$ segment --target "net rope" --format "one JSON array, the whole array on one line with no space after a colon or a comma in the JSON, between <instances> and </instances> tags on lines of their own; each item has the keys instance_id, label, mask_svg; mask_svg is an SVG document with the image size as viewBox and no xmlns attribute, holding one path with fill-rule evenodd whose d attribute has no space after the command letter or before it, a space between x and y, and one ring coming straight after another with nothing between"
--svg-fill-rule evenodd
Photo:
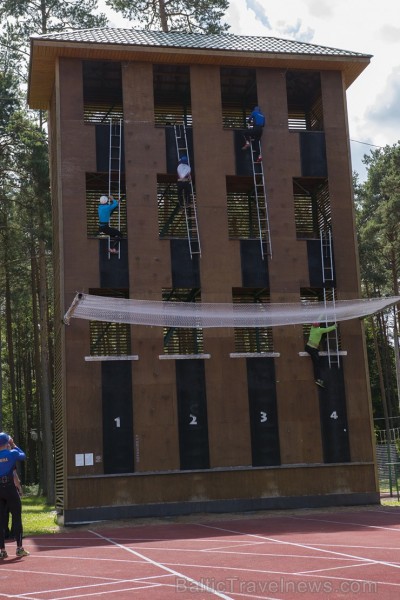
<instances>
[{"instance_id":1,"label":"net rope","mask_svg":"<svg viewBox=\"0 0 400 600\"><path fill-rule=\"evenodd\" d=\"M400 302L400 296L366 299L340 300L333 302L321 302L307 301L296 303L242 303L238 304L218 303L155 301L117 298L78 293L64 317L64 323L69 324L71 318L140 325L181 328L226 328L241 327L247 328L272 327L317 322L337 322L365 317L384 310Z\"/></svg>"}]
</instances>

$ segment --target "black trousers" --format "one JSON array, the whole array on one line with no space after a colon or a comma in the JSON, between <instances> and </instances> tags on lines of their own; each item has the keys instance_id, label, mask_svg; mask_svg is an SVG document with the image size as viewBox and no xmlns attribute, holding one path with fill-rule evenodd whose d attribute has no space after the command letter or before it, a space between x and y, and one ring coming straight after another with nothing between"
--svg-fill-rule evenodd
<instances>
[{"instance_id":1,"label":"black trousers","mask_svg":"<svg viewBox=\"0 0 400 600\"><path fill-rule=\"evenodd\" d=\"M5 531L5 539L15 538L14 537L14 532L13 534L14 528L13 530L12 519L10 524L11 513L7 505L6 512L6 523L7 523Z\"/></svg>"},{"instance_id":2,"label":"black trousers","mask_svg":"<svg viewBox=\"0 0 400 600\"><path fill-rule=\"evenodd\" d=\"M120 240L122 239L122 235L120 231L116 228L112 228L107 224L99 226L99 230L100 232L110 236L110 247L113 248L117 248Z\"/></svg>"},{"instance_id":3,"label":"black trousers","mask_svg":"<svg viewBox=\"0 0 400 600\"><path fill-rule=\"evenodd\" d=\"M319 350L307 344L305 347L305 350L310 356L313 364L314 374L315 379L321 379L321 368L320 363Z\"/></svg>"},{"instance_id":4,"label":"black trousers","mask_svg":"<svg viewBox=\"0 0 400 600\"><path fill-rule=\"evenodd\" d=\"M186 204L190 204L191 186L190 181L178 181L177 183L177 187L178 199L180 206L183 207L185 202Z\"/></svg>"},{"instance_id":5,"label":"black trousers","mask_svg":"<svg viewBox=\"0 0 400 600\"><path fill-rule=\"evenodd\" d=\"M249 129L248 129L244 135L246 141L250 142L252 139L255 143L260 142L263 132L263 127L261 126L255 126Z\"/></svg>"},{"instance_id":6,"label":"black trousers","mask_svg":"<svg viewBox=\"0 0 400 600\"><path fill-rule=\"evenodd\" d=\"M11 514L13 523L14 535L18 547L22 547L22 538L23 534L22 521L22 510L21 499L13 479L6 483L0 483L0 549L3 549L5 544L5 533L8 522L8 509Z\"/></svg>"}]
</instances>

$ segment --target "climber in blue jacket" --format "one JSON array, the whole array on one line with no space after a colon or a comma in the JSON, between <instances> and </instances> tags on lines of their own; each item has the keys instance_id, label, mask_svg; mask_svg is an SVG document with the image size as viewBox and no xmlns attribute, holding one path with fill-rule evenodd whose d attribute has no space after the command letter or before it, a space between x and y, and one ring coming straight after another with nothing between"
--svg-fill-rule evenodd
<instances>
[{"instance_id":1,"label":"climber in blue jacket","mask_svg":"<svg viewBox=\"0 0 400 600\"><path fill-rule=\"evenodd\" d=\"M248 131L244 134L245 144L242 148L242 150L246 150L250 148L252 139L255 144L258 144L259 151L259 155L256 162L261 162L262 158L261 151L261 147L260 143L266 121L264 116L259 106L256 106L250 115L247 120L249 125Z\"/></svg>"},{"instance_id":2,"label":"climber in blue jacket","mask_svg":"<svg viewBox=\"0 0 400 600\"><path fill-rule=\"evenodd\" d=\"M122 237L121 232L116 228L110 227L109 223L112 213L119 206L119 201L115 200L112 195L108 197L104 195L99 198L98 210L99 224L99 232L110 236L110 245L109 252L112 254L118 254L119 250L118 249L119 243Z\"/></svg>"}]
</instances>

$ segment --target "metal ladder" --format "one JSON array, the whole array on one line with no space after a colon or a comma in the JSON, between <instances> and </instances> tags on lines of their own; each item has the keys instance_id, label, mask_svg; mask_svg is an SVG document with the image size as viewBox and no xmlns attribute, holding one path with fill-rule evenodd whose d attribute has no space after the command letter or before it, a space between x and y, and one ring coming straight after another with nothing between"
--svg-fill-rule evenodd
<instances>
[{"instance_id":1,"label":"metal ladder","mask_svg":"<svg viewBox=\"0 0 400 600\"><path fill-rule=\"evenodd\" d=\"M110 119L109 153L109 172L108 195L112 195L118 199L118 227L119 231L121 227L120 197L121 199L121 169L122 147L122 119L114 120ZM110 237L108 237L108 258L110 258ZM118 258L120 258L120 242L118 245Z\"/></svg>"},{"instance_id":2,"label":"metal ladder","mask_svg":"<svg viewBox=\"0 0 400 600\"><path fill-rule=\"evenodd\" d=\"M191 178L190 185L192 202L191 206L184 205L185 220L189 246L190 256L199 255L201 258L201 247L199 233L197 214L196 199L192 180ZM188 165L191 166L190 161L185 124L175 124L174 128L177 156L178 162L181 156L185 154L188 159Z\"/></svg>"},{"instance_id":3,"label":"metal ladder","mask_svg":"<svg viewBox=\"0 0 400 600\"><path fill-rule=\"evenodd\" d=\"M260 142L256 143L252 141L251 144L251 157L253 176L255 200L256 204L259 233L260 244L262 259L264 260L265 256L272 258L272 246L271 241L269 219L263 167L263 162L257 162L258 156L261 156L261 146Z\"/></svg>"},{"instance_id":4,"label":"metal ladder","mask_svg":"<svg viewBox=\"0 0 400 600\"><path fill-rule=\"evenodd\" d=\"M331 289L333 307L335 308L336 297L335 288L333 287L334 277L333 250L332 247L332 234L330 229L322 230L321 228L320 233L321 261L324 299L324 307L326 310L328 299L328 286L330 282L332 286ZM334 331L330 332L326 335L326 340L329 368L336 364L340 369L339 346L338 331L336 328Z\"/></svg>"}]
</instances>

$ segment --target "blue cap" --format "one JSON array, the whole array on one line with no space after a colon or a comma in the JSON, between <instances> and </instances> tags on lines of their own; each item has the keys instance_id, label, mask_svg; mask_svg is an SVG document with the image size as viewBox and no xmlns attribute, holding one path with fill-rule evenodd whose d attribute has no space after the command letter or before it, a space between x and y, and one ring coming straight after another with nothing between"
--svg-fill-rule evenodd
<instances>
[{"instance_id":1,"label":"blue cap","mask_svg":"<svg viewBox=\"0 0 400 600\"><path fill-rule=\"evenodd\" d=\"M180 157L180 162L183 163L188 164L188 157L185 155L184 155Z\"/></svg>"},{"instance_id":2,"label":"blue cap","mask_svg":"<svg viewBox=\"0 0 400 600\"><path fill-rule=\"evenodd\" d=\"M7 433L3 432L1 432L0 435L0 446L2 446L8 444L10 437Z\"/></svg>"}]
</instances>

